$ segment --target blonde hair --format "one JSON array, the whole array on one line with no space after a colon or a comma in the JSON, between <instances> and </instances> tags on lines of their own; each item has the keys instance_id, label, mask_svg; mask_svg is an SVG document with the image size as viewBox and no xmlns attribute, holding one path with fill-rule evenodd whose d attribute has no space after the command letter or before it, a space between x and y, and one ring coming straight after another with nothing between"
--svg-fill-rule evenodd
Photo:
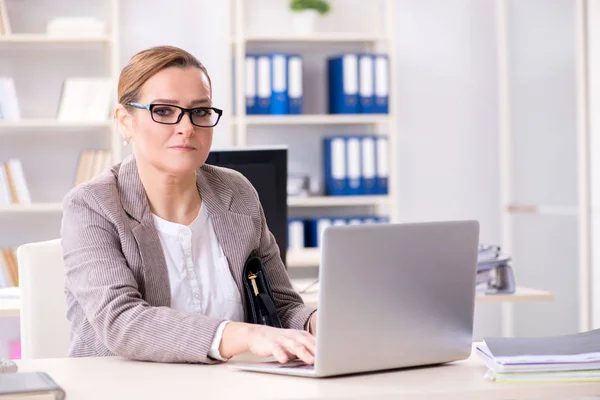
<instances>
[{"instance_id":1,"label":"blonde hair","mask_svg":"<svg viewBox=\"0 0 600 400\"><path fill-rule=\"evenodd\" d=\"M137 102L140 90L144 83L154 75L164 69L171 67L177 67L181 68L194 67L199 69L206 75L210 85L212 85L209 75L205 67L198 59L188 52L177 47L171 46L157 46L139 52L132 57L120 73L118 85L118 98L120 104L125 105L129 102Z\"/></svg>"}]
</instances>

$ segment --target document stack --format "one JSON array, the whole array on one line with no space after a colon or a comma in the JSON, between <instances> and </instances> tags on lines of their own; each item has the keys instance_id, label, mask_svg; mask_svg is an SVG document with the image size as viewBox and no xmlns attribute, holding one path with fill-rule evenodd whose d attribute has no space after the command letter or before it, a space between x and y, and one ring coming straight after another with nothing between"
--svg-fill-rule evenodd
<instances>
[{"instance_id":1,"label":"document stack","mask_svg":"<svg viewBox=\"0 0 600 400\"><path fill-rule=\"evenodd\" d=\"M500 247L493 245L481 244L479 247L476 286L476 292L479 294L509 294L514 293L516 289L516 285L510 257L502 253Z\"/></svg>"},{"instance_id":2,"label":"document stack","mask_svg":"<svg viewBox=\"0 0 600 400\"><path fill-rule=\"evenodd\" d=\"M497 382L600 382L600 330L594 330L582 333L550 337L524 338L486 338L481 345L477 346L477 352L488 368L486 378Z\"/></svg>"}]
</instances>

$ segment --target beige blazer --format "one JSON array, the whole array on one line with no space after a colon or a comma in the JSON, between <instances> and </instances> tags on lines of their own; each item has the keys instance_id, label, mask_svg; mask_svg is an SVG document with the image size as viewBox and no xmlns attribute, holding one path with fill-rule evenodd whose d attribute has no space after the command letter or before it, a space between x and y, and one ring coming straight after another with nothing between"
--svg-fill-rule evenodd
<instances>
[{"instance_id":1,"label":"beige blazer","mask_svg":"<svg viewBox=\"0 0 600 400\"><path fill-rule=\"evenodd\" d=\"M75 187L65 197L61 233L66 271L65 291L67 303L67 316L71 326L71 342L69 356L101 356L118 355L134 359L162 362L188 362L215 363L207 356L218 325L223 321L196 313L180 312L170 308L170 290L168 272L159 237L155 229L144 189L138 174L135 158L131 156L92 181ZM242 269L249 256L258 255L264 263L281 322L285 328L304 329L314 309L305 306L300 297L292 288L273 235L269 232L257 193L248 180L236 171L204 164L196 173L197 186L229 265L232 274L243 298Z\"/></svg>"}]
</instances>

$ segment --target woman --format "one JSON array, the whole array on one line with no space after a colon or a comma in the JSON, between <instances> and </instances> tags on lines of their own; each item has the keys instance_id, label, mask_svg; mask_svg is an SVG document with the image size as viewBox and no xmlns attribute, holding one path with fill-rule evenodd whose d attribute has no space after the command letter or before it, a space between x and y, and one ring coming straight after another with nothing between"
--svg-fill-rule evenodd
<instances>
[{"instance_id":1,"label":"woman","mask_svg":"<svg viewBox=\"0 0 600 400\"><path fill-rule=\"evenodd\" d=\"M205 67L187 51L163 45L134 55L120 74L115 115L126 144L132 142L134 154L90 182L75 187L65 198L61 232L66 274L67 315L71 325L70 356L99 356L118 355L134 359L162 362L188 362L215 363L247 351L259 356L271 356L283 363L296 356L307 363L314 363L316 311L305 306L290 284L274 238L268 229L258 195L248 180L235 171L204 164L211 147L214 128L222 111L212 107L212 85ZM279 316L285 329L244 323L242 267L250 255L259 255L265 266Z\"/></svg>"}]
</instances>

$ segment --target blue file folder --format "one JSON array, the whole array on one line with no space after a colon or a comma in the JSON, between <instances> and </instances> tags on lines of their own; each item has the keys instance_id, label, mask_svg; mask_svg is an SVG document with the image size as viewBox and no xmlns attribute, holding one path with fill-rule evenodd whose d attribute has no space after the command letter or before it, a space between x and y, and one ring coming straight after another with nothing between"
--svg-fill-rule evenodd
<instances>
[{"instance_id":1,"label":"blue file folder","mask_svg":"<svg viewBox=\"0 0 600 400\"><path fill-rule=\"evenodd\" d=\"M271 95L270 114L274 114L279 115L288 114L288 81L287 77L288 73L287 66L287 58L286 54L280 53L273 53L270 55L271 59Z\"/></svg>"},{"instance_id":2,"label":"blue file folder","mask_svg":"<svg viewBox=\"0 0 600 400\"><path fill-rule=\"evenodd\" d=\"M288 57L288 63L287 67L288 73L288 88L289 114L303 114L303 72L302 59L299 55L291 54Z\"/></svg>"},{"instance_id":3,"label":"blue file folder","mask_svg":"<svg viewBox=\"0 0 600 400\"><path fill-rule=\"evenodd\" d=\"M358 62L356 54L345 54L341 56L330 58L328 61L328 83L329 105L329 113L336 114L351 114L359 112L358 103Z\"/></svg>"}]
</instances>

